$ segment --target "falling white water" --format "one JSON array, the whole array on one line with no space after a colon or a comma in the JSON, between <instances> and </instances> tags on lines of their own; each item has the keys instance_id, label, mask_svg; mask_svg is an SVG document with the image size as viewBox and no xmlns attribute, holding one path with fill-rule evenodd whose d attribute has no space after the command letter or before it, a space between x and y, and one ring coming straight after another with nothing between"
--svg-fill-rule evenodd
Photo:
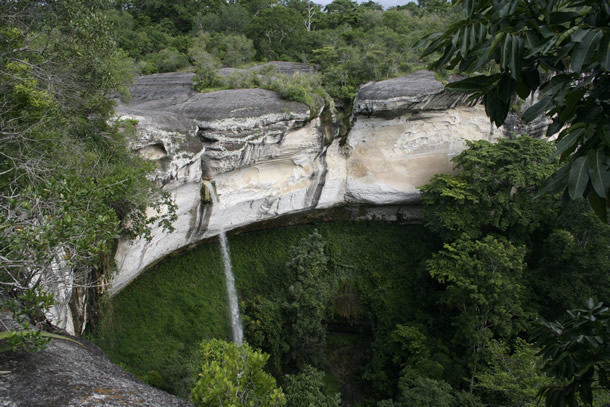
<instances>
[{"instance_id":1,"label":"falling white water","mask_svg":"<svg viewBox=\"0 0 610 407\"><path fill-rule=\"evenodd\" d=\"M231 261L229 246L224 228L221 224L219 235L225 272L227 290L230 308L233 339L233 342L239 345L243 345L243 329L239 311L237 295ZM218 200L213 185L208 182L204 182L209 192L214 206L218 205Z\"/></svg>"}]
</instances>

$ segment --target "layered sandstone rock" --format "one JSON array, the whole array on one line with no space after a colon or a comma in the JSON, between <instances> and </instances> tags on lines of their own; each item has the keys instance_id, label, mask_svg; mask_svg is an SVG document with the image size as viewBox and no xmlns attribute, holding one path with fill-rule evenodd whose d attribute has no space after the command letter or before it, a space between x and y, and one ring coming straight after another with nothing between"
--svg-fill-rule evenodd
<instances>
[{"instance_id":1,"label":"layered sandstone rock","mask_svg":"<svg viewBox=\"0 0 610 407\"><path fill-rule=\"evenodd\" d=\"M411 75L363 86L354 102L353 127L345 140L334 139L325 144L325 129L319 117L313 117L305 104L280 100L274 92L259 89L223 91L196 95L188 85L192 77L188 74L162 74L139 78L134 87L132 104L118 108L119 115L139 121L134 149L144 156L159 163L156 179L174 197L178 206L178 219L172 234L155 227L151 240L121 241L116 256L118 270L113 282L113 293L118 292L148 266L172 252L217 234L221 227L229 230L288 215L345 205L376 207L370 216L379 219L414 219L419 215L412 207L419 199L418 189L436 173L452 171L451 158L463 150L466 140L493 139L500 133L491 127L481 106L467 106L462 95L446 93L431 72L422 71ZM205 190L212 187L216 190L219 204L212 206Z\"/></svg>"}]
</instances>

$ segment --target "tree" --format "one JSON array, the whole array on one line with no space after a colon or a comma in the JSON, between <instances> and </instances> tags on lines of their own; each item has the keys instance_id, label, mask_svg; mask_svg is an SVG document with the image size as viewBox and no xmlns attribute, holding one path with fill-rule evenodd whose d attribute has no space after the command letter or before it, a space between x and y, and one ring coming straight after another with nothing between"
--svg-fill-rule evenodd
<instances>
[{"instance_id":1,"label":"tree","mask_svg":"<svg viewBox=\"0 0 610 407\"><path fill-rule=\"evenodd\" d=\"M354 26L359 22L361 11L357 2L350 0L335 0L323 8L327 15L326 22L329 28L335 28L341 25L346 24Z\"/></svg>"},{"instance_id":2,"label":"tree","mask_svg":"<svg viewBox=\"0 0 610 407\"><path fill-rule=\"evenodd\" d=\"M306 366L298 375L286 375L283 388L286 395L287 405L291 407L340 407L340 393L328 394L324 392L325 385L324 380L324 372L318 370L310 366Z\"/></svg>"},{"instance_id":3,"label":"tree","mask_svg":"<svg viewBox=\"0 0 610 407\"><path fill-rule=\"evenodd\" d=\"M450 90L472 94L474 99L482 99L489 117L498 127L503 123L515 98L525 99L531 96L532 104L521 116L528 123L544 114L551 122L546 136L558 135L555 154L565 163L548 181L543 191L554 192L563 191L565 196L574 199L586 196L600 218L606 223L610 181L610 35L607 29L610 19L610 6L607 0L532 0L458 0L466 17L442 32L427 37L424 55L440 52L441 56L431 66L436 69L455 68L465 73L488 72L447 85Z\"/></svg>"},{"instance_id":4,"label":"tree","mask_svg":"<svg viewBox=\"0 0 610 407\"><path fill-rule=\"evenodd\" d=\"M427 12L434 13L438 13L440 14L447 13L451 4L448 0L418 0L417 3L419 7Z\"/></svg>"},{"instance_id":5,"label":"tree","mask_svg":"<svg viewBox=\"0 0 610 407\"><path fill-rule=\"evenodd\" d=\"M290 347L287 359L299 368L303 367L308 364L318 367L322 365L326 338L326 328L323 322L327 305L331 295L331 285L327 274L328 270L328 258L325 252L325 243L322 236L315 230L312 235L303 239L290 251L292 260L287 264L288 272L294 282L288 289L287 299L283 306L284 310L286 331L284 335Z\"/></svg>"},{"instance_id":6,"label":"tree","mask_svg":"<svg viewBox=\"0 0 610 407\"><path fill-rule=\"evenodd\" d=\"M277 6L270 8L266 8L253 18L247 28L248 38L253 38L258 52L259 56L270 60L288 57L297 58L302 47L301 45L306 34L305 27L303 24L301 16L297 10L283 6Z\"/></svg>"},{"instance_id":7,"label":"tree","mask_svg":"<svg viewBox=\"0 0 610 407\"><path fill-rule=\"evenodd\" d=\"M493 394L494 404L499 405L517 407L529 407L538 405L538 393L545 386L550 384L552 380L542 370L542 360L538 354L538 349L533 345L517 337L513 350L506 342L493 340L489 344L486 351L489 355L488 366L476 374L477 388Z\"/></svg>"},{"instance_id":8,"label":"tree","mask_svg":"<svg viewBox=\"0 0 610 407\"><path fill-rule=\"evenodd\" d=\"M71 290L79 291L80 301L86 301L107 283L115 240L121 234L131 237L149 233L149 225L157 221L168 227L174 215L173 203L145 178L155 168L129 151L128 140L133 131L133 123L111 121L114 103L110 96L127 93L131 65L116 48L106 14L108 3L102 0L85 3L75 0L35 2L20 0L0 3L0 192L0 286L13 300L23 304L30 295L42 295L40 289L56 294L55 300L65 308L72 299ZM155 206L163 216L152 219L146 217L146 208ZM84 328L86 316L76 315L78 329ZM41 322L33 314L31 320Z\"/></svg>"},{"instance_id":9,"label":"tree","mask_svg":"<svg viewBox=\"0 0 610 407\"><path fill-rule=\"evenodd\" d=\"M321 12L321 6L317 4L310 0L290 0L285 2L287 7L292 8L296 10L302 15L303 19L303 23L307 32L309 32L314 29L319 17L322 13Z\"/></svg>"},{"instance_id":10,"label":"tree","mask_svg":"<svg viewBox=\"0 0 610 407\"><path fill-rule=\"evenodd\" d=\"M252 60L256 52L252 41L242 34L225 34L219 33L214 35L210 43L212 53L218 57L222 61L223 65L231 67L236 67Z\"/></svg>"},{"instance_id":11,"label":"tree","mask_svg":"<svg viewBox=\"0 0 610 407\"><path fill-rule=\"evenodd\" d=\"M278 407L286 404L286 400L282 391L276 387L275 379L263 370L270 355L251 349L247 342L240 346L234 343L215 339L201 343L201 350L203 361L199 375L199 379L192 391L192 398L197 406L208 407L224 406L231 407Z\"/></svg>"},{"instance_id":12,"label":"tree","mask_svg":"<svg viewBox=\"0 0 610 407\"><path fill-rule=\"evenodd\" d=\"M578 398L588 406L592 405L594 398L594 392L601 389L610 390L610 364L608 356L610 352L610 309L602 303L597 303L589 298L585 307L568 311L566 317L561 321L553 321L539 320L539 327L533 332L533 337L537 345L542 349L540 353L544 362L544 370L552 376L554 380L552 384L545 387L541 393L546 399L546 405L551 407L560 406L578 406Z\"/></svg>"},{"instance_id":13,"label":"tree","mask_svg":"<svg viewBox=\"0 0 610 407\"><path fill-rule=\"evenodd\" d=\"M552 145L545 141L522 136L513 140L503 139L496 143L490 143L485 141L467 142L468 148L453 159L458 173L454 175L438 175L422 188L422 198L426 223L432 230L440 234L444 241L450 241L466 233L474 239L487 233L500 233L512 239L528 242L535 230L555 216L556 200L554 196L545 196L539 199L533 199L540 185L557 168L555 161L551 157Z\"/></svg>"},{"instance_id":14,"label":"tree","mask_svg":"<svg viewBox=\"0 0 610 407\"><path fill-rule=\"evenodd\" d=\"M536 254L529 262L528 284L532 289L538 305L540 315L551 320L562 317L566 309L578 308L589 298L606 303L610 300L610 277L608 273L610 262L606 249L610 243L610 226L599 221L584 199L570 203L557 219L557 226L544 238L537 242Z\"/></svg>"},{"instance_id":15,"label":"tree","mask_svg":"<svg viewBox=\"0 0 610 407\"><path fill-rule=\"evenodd\" d=\"M474 374L480 369L482 353L493 336L504 338L513 336L524 328L524 293L523 278L525 247L516 247L504 238L496 238L492 236L486 236L479 240L474 240L465 234L453 243L447 244L426 263L431 276L447 287L439 300L448 307L449 312L453 315L453 325L455 329L454 341L464 347L469 358L472 375L471 380L471 391L474 385Z\"/></svg>"}]
</instances>

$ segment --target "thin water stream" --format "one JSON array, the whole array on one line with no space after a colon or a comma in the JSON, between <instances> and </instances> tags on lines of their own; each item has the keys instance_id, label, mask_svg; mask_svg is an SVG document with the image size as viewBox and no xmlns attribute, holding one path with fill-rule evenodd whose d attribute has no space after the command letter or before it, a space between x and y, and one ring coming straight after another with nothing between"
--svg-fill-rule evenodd
<instances>
[{"instance_id":1,"label":"thin water stream","mask_svg":"<svg viewBox=\"0 0 610 407\"><path fill-rule=\"evenodd\" d=\"M233 340L237 345L243 345L243 328L239 311L238 300L234 276L232 270L232 265L230 255L230 251L226 234L223 225L221 225L219 235L225 273L227 291L230 309ZM204 182L209 192L214 206L217 206L218 200L213 185L208 182Z\"/></svg>"}]
</instances>

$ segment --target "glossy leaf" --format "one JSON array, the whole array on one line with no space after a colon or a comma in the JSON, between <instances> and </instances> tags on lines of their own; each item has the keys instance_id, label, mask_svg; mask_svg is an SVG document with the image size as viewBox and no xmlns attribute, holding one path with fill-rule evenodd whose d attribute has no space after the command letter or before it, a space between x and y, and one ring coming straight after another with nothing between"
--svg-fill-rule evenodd
<instances>
[{"instance_id":1,"label":"glossy leaf","mask_svg":"<svg viewBox=\"0 0 610 407\"><path fill-rule=\"evenodd\" d=\"M585 132L585 129L582 127L579 128L566 130L565 136L560 136L560 138L556 145L556 149L553 156L556 157L562 154L566 151L574 146Z\"/></svg>"},{"instance_id":2,"label":"glossy leaf","mask_svg":"<svg viewBox=\"0 0 610 407\"><path fill-rule=\"evenodd\" d=\"M527 67L523 68L521 73L522 75L523 82L527 85L530 90L536 90L540 85L540 75L537 68Z\"/></svg>"},{"instance_id":3,"label":"glossy leaf","mask_svg":"<svg viewBox=\"0 0 610 407\"><path fill-rule=\"evenodd\" d=\"M522 118L526 123L530 122L535 119L541 115L545 113L546 109L551 105L552 101L552 97L546 97L541 100L529 108L523 113Z\"/></svg>"},{"instance_id":4,"label":"glossy leaf","mask_svg":"<svg viewBox=\"0 0 610 407\"><path fill-rule=\"evenodd\" d=\"M568 190L571 198L576 199L582 197L586 187L589 180L589 174L588 172L586 158L581 156L574 160L571 166L568 182Z\"/></svg>"},{"instance_id":5,"label":"glossy leaf","mask_svg":"<svg viewBox=\"0 0 610 407\"><path fill-rule=\"evenodd\" d=\"M577 43L574 48L574 52L572 59L571 67L574 72L580 72L595 52L597 50L599 42L602 36L602 32L591 29L586 30L581 30L573 34L573 41Z\"/></svg>"},{"instance_id":6,"label":"glossy leaf","mask_svg":"<svg viewBox=\"0 0 610 407\"><path fill-rule=\"evenodd\" d=\"M551 176L542 186L534 198L538 198L545 194L551 193L552 194L562 191L565 187L569 175L570 165L566 164Z\"/></svg>"},{"instance_id":7,"label":"glossy leaf","mask_svg":"<svg viewBox=\"0 0 610 407\"><path fill-rule=\"evenodd\" d=\"M600 43L599 52L599 58L601 67L606 71L610 71L610 33L606 33L603 37Z\"/></svg>"},{"instance_id":8,"label":"glossy leaf","mask_svg":"<svg viewBox=\"0 0 610 407\"><path fill-rule=\"evenodd\" d=\"M523 39L515 36L513 36L511 46L511 53L510 57L509 66L511 73L511 77L516 80L519 80L521 71L521 64L524 41Z\"/></svg>"},{"instance_id":9,"label":"glossy leaf","mask_svg":"<svg viewBox=\"0 0 610 407\"><path fill-rule=\"evenodd\" d=\"M588 199L590 205L593 210L600 220L605 223L608 223L607 210L606 200L597 195L594 191L593 193L589 194Z\"/></svg>"},{"instance_id":10,"label":"glossy leaf","mask_svg":"<svg viewBox=\"0 0 610 407\"><path fill-rule=\"evenodd\" d=\"M605 198L607 198L608 189L610 186L610 172L608 168L608 160L604 153L603 149L598 149L589 151L586 158L590 177L593 187L598 196Z\"/></svg>"},{"instance_id":11,"label":"glossy leaf","mask_svg":"<svg viewBox=\"0 0 610 407\"><path fill-rule=\"evenodd\" d=\"M610 125L606 124L605 124L601 126L600 125L599 132L603 142L607 145L610 146Z\"/></svg>"},{"instance_id":12,"label":"glossy leaf","mask_svg":"<svg viewBox=\"0 0 610 407\"><path fill-rule=\"evenodd\" d=\"M497 75L486 76L488 75L481 75L474 77L450 83L446 85L446 88L457 92L466 93L483 92L487 90L493 86L499 79L500 75L496 74Z\"/></svg>"}]
</instances>

